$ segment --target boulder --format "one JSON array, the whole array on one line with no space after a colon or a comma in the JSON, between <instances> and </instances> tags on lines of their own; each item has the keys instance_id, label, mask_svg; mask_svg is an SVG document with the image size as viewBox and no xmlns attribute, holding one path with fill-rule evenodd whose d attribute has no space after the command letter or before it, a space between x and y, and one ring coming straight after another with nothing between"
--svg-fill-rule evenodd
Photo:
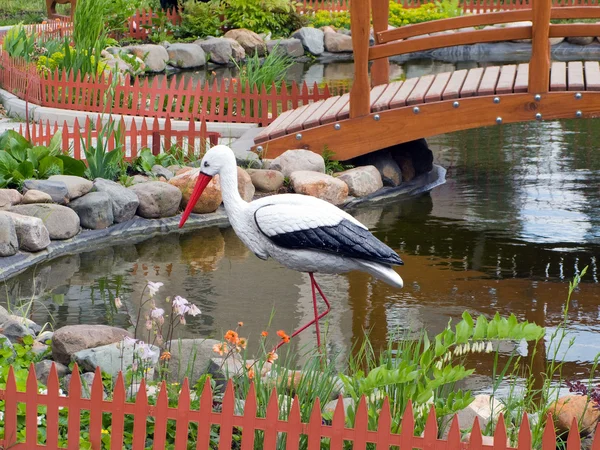
<instances>
[{"instance_id":1,"label":"boulder","mask_svg":"<svg viewBox=\"0 0 600 450\"><path fill-rule=\"evenodd\" d=\"M0 306L0 324L1 324L10 319L11 314L7 311L5 307Z\"/></svg>"},{"instance_id":2,"label":"boulder","mask_svg":"<svg viewBox=\"0 0 600 450\"><path fill-rule=\"evenodd\" d=\"M556 45L561 43L566 39L563 37L552 37L548 39L550 40L549 41L551 46Z\"/></svg>"},{"instance_id":3,"label":"boulder","mask_svg":"<svg viewBox=\"0 0 600 450\"><path fill-rule=\"evenodd\" d=\"M230 42L232 49L232 57L236 62L240 62L246 58L246 52L242 46L236 40L229 38L224 38L226 39Z\"/></svg>"},{"instance_id":4,"label":"boulder","mask_svg":"<svg viewBox=\"0 0 600 450\"><path fill-rule=\"evenodd\" d=\"M198 40L193 43L199 45L207 54L207 58L214 63L223 65L231 62L232 54L232 45L228 39L218 38L211 38L204 40Z\"/></svg>"},{"instance_id":5,"label":"boulder","mask_svg":"<svg viewBox=\"0 0 600 450\"><path fill-rule=\"evenodd\" d=\"M264 56L266 52L266 45L262 38L256 33L250 30L243 28L239 29L231 29L223 37L232 39L238 42L244 49L247 55L252 56L257 53L260 56Z\"/></svg>"},{"instance_id":6,"label":"boulder","mask_svg":"<svg viewBox=\"0 0 600 450\"><path fill-rule=\"evenodd\" d=\"M64 364L69 364L71 361L71 356L79 351L90 348L93 348L118 342L122 340L126 336L132 337L128 331L119 328L103 325L70 325L58 329L54 334L52 340L52 351L53 359Z\"/></svg>"},{"instance_id":7,"label":"boulder","mask_svg":"<svg viewBox=\"0 0 600 450\"><path fill-rule=\"evenodd\" d=\"M326 32L324 35L324 42L325 50L333 53L352 52L353 50L351 37L340 33L330 32Z\"/></svg>"},{"instance_id":8,"label":"boulder","mask_svg":"<svg viewBox=\"0 0 600 450\"><path fill-rule=\"evenodd\" d=\"M549 411L553 416L556 428L561 433L568 432L574 418L580 425L580 433L585 434L592 433L600 419L600 409L593 407L595 406L586 396L578 395L568 395L560 398L550 406Z\"/></svg>"},{"instance_id":9,"label":"boulder","mask_svg":"<svg viewBox=\"0 0 600 450\"><path fill-rule=\"evenodd\" d=\"M381 175L375 166L370 165L351 169L335 174L335 176L346 183L349 189L349 195L357 197L364 197L377 191L383 187Z\"/></svg>"},{"instance_id":10,"label":"boulder","mask_svg":"<svg viewBox=\"0 0 600 450\"><path fill-rule=\"evenodd\" d=\"M290 179L293 189L296 193L313 196L329 202L335 205L339 205L343 203L347 200L349 190L348 186L344 181L322 173L309 171L296 171L291 174Z\"/></svg>"},{"instance_id":11,"label":"boulder","mask_svg":"<svg viewBox=\"0 0 600 450\"><path fill-rule=\"evenodd\" d=\"M321 55L324 51L324 35L323 31L315 28L308 27L304 27L292 34L291 38L295 38L300 40L305 50L315 56Z\"/></svg>"},{"instance_id":12,"label":"boulder","mask_svg":"<svg viewBox=\"0 0 600 450\"><path fill-rule=\"evenodd\" d=\"M166 69L166 65L169 60L169 55L167 51L163 46L151 44L146 44L142 45L138 45L125 47L123 50L143 60L146 66L146 72L162 72Z\"/></svg>"},{"instance_id":13,"label":"boulder","mask_svg":"<svg viewBox=\"0 0 600 450\"><path fill-rule=\"evenodd\" d=\"M90 398L92 386L95 378L95 373L87 372L80 375L81 385L81 390L80 394L81 398L88 399ZM65 394L69 394L69 391L72 374L67 374L62 380L61 386L65 393ZM106 397L106 393L104 391L103 395L104 399Z\"/></svg>"},{"instance_id":14,"label":"boulder","mask_svg":"<svg viewBox=\"0 0 600 450\"><path fill-rule=\"evenodd\" d=\"M304 54L304 48L300 39L292 38L287 39L283 39L273 40L267 42L267 48L269 53L274 52L292 57L302 57Z\"/></svg>"},{"instance_id":15,"label":"boulder","mask_svg":"<svg viewBox=\"0 0 600 450\"><path fill-rule=\"evenodd\" d=\"M0 209L7 208L14 205L21 203L23 196L15 189L0 189Z\"/></svg>"},{"instance_id":16,"label":"boulder","mask_svg":"<svg viewBox=\"0 0 600 450\"><path fill-rule=\"evenodd\" d=\"M24 324L16 320L12 319L7 319L4 323L0 324L0 334L8 338L12 343L19 342L24 336L34 336L34 332L28 327Z\"/></svg>"},{"instance_id":17,"label":"boulder","mask_svg":"<svg viewBox=\"0 0 600 450\"><path fill-rule=\"evenodd\" d=\"M213 350L213 346L222 342L214 339L179 339L166 344L165 347L170 348L171 356L168 367L168 380L182 382L186 375L193 386L201 376L205 374L216 354Z\"/></svg>"},{"instance_id":18,"label":"boulder","mask_svg":"<svg viewBox=\"0 0 600 450\"><path fill-rule=\"evenodd\" d=\"M153 345L147 345L134 344L133 342L122 341L97 347L80 350L72 355L72 360L76 362L82 370L93 372L99 366L101 371L116 377L119 371L124 371L134 363L134 355L136 355L135 361L139 361L142 357L147 368L153 368L158 364L161 349ZM152 378L153 373L148 373L148 378Z\"/></svg>"},{"instance_id":19,"label":"boulder","mask_svg":"<svg viewBox=\"0 0 600 450\"><path fill-rule=\"evenodd\" d=\"M414 172L414 176L430 172L433 168L433 153L429 148L426 139L422 138L416 140L396 145L388 148L391 155L400 167L403 175L405 171L401 168L408 158L410 159ZM406 168L407 174L410 175L410 168ZM410 178L403 178L404 181L409 181Z\"/></svg>"},{"instance_id":20,"label":"boulder","mask_svg":"<svg viewBox=\"0 0 600 450\"><path fill-rule=\"evenodd\" d=\"M48 231L50 239L55 240L60 240L72 238L80 232L80 223L79 216L71 209L67 207L55 204L31 204L29 205L21 205L13 206L9 211L26 216L36 217L41 219Z\"/></svg>"},{"instance_id":21,"label":"boulder","mask_svg":"<svg viewBox=\"0 0 600 450\"><path fill-rule=\"evenodd\" d=\"M171 179L174 175L171 171L164 167L160 165L154 165L151 169L152 173L159 177L164 177L167 181Z\"/></svg>"},{"instance_id":22,"label":"boulder","mask_svg":"<svg viewBox=\"0 0 600 450\"><path fill-rule=\"evenodd\" d=\"M416 173L412 159L409 155L403 154L398 155L394 155L394 158L399 166L402 174L402 180L405 182L410 181L416 177Z\"/></svg>"},{"instance_id":23,"label":"boulder","mask_svg":"<svg viewBox=\"0 0 600 450\"><path fill-rule=\"evenodd\" d=\"M139 204L138 197L136 193L115 182L106 179L98 178L93 182L93 191L104 193L109 197L112 208L113 219L116 224L130 220L134 217Z\"/></svg>"},{"instance_id":24,"label":"boulder","mask_svg":"<svg viewBox=\"0 0 600 450\"><path fill-rule=\"evenodd\" d=\"M68 175L54 175L48 178L51 181L55 181L64 183L67 187L69 200L73 200L82 196L86 194L91 191L93 184L90 180L80 177Z\"/></svg>"},{"instance_id":25,"label":"boulder","mask_svg":"<svg viewBox=\"0 0 600 450\"><path fill-rule=\"evenodd\" d=\"M200 214L210 213L216 211L222 202L220 179L217 174L209 183L198 201L192 211L193 213ZM199 170L190 169L184 172L182 168L182 173L176 176L169 181L170 184L176 187L181 191L182 197L181 203L182 209L186 207L198 177ZM242 198L247 201L251 201L254 195L255 189L251 179L247 172L238 167L238 190Z\"/></svg>"},{"instance_id":26,"label":"boulder","mask_svg":"<svg viewBox=\"0 0 600 450\"><path fill-rule=\"evenodd\" d=\"M595 37L591 36L589 37L575 36L571 36L566 38L567 42L571 44L580 45L588 45L592 43L594 41Z\"/></svg>"},{"instance_id":27,"label":"boulder","mask_svg":"<svg viewBox=\"0 0 600 450\"><path fill-rule=\"evenodd\" d=\"M103 192L92 192L71 202L70 207L76 212L80 219L80 223L82 227L93 230L106 228L112 225L114 221L112 203L109 195Z\"/></svg>"},{"instance_id":28,"label":"boulder","mask_svg":"<svg viewBox=\"0 0 600 450\"><path fill-rule=\"evenodd\" d=\"M283 186L284 180L283 173L276 170L256 169L246 169L251 178L252 183L258 191L265 192L273 192L279 190Z\"/></svg>"},{"instance_id":29,"label":"boulder","mask_svg":"<svg viewBox=\"0 0 600 450\"><path fill-rule=\"evenodd\" d=\"M133 176L131 181L132 183L132 185L144 183L145 183L151 180L150 179L148 176L139 174L137 174Z\"/></svg>"},{"instance_id":30,"label":"boulder","mask_svg":"<svg viewBox=\"0 0 600 450\"><path fill-rule=\"evenodd\" d=\"M399 185L402 181L402 176L400 168L388 150L382 150L370 153L354 159L352 161L353 166L360 166L373 165L379 170L384 185L394 187Z\"/></svg>"},{"instance_id":31,"label":"boulder","mask_svg":"<svg viewBox=\"0 0 600 450\"><path fill-rule=\"evenodd\" d=\"M321 27L321 29L325 34L330 33L335 33L337 32L335 28L332 27L327 25L328 26L325 26Z\"/></svg>"},{"instance_id":32,"label":"boulder","mask_svg":"<svg viewBox=\"0 0 600 450\"><path fill-rule=\"evenodd\" d=\"M51 341L53 336L54 332L50 331L45 331L41 333L36 337L36 340L42 343L46 343L47 341Z\"/></svg>"},{"instance_id":33,"label":"boulder","mask_svg":"<svg viewBox=\"0 0 600 450\"><path fill-rule=\"evenodd\" d=\"M42 384L47 385L51 369L53 364L56 366L57 374L59 379L64 378L69 372L68 367L60 363L47 360L43 360L36 363L35 368L36 377Z\"/></svg>"},{"instance_id":34,"label":"boulder","mask_svg":"<svg viewBox=\"0 0 600 450\"><path fill-rule=\"evenodd\" d=\"M25 216L7 211L2 211L0 215L5 215L11 218L14 224L19 244L19 249L31 252L36 252L45 249L50 243L49 233L42 220L36 217Z\"/></svg>"},{"instance_id":35,"label":"boulder","mask_svg":"<svg viewBox=\"0 0 600 450\"><path fill-rule=\"evenodd\" d=\"M32 189L26 192L22 199L21 204L48 203L53 203L52 197L48 194L44 192Z\"/></svg>"},{"instance_id":36,"label":"boulder","mask_svg":"<svg viewBox=\"0 0 600 450\"><path fill-rule=\"evenodd\" d=\"M227 381L245 373L246 369L245 363L251 365L255 360L248 360L244 361L239 354L233 354L226 358L218 357L213 357L210 362L207 371L211 374L213 379L219 387L225 387Z\"/></svg>"},{"instance_id":37,"label":"boulder","mask_svg":"<svg viewBox=\"0 0 600 450\"><path fill-rule=\"evenodd\" d=\"M19 248L19 244L14 222L13 222L12 218L6 215L0 215L0 256L4 257L9 256L16 254Z\"/></svg>"},{"instance_id":38,"label":"boulder","mask_svg":"<svg viewBox=\"0 0 600 450\"><path fill-rule=\"evenodd\" d=\"M139 205L137 209L137 215L146 218L156 218L169 217L175 215L178 211L182 196L181 191L170 184L158 181L154 181L146 183L140 184L129 187L138 197L139 201Z\"/></svg>"},{"instance_id":39,"label":"boulder","mask_svg":"<svg viewBox=\"0 0 600 450\"><path fill-rule=\"evenodd\" d=\"M204 50L199 46L192 43L173 43L166 49L169 57L169 64L175 67L182 68L192 68L204 66L206 63L206 56Z\"/></svg>"},{"instance_id":40,"label":"boulder","mask_svg":"<svg viewBox=\"0 0 600 450\"><path fill-rule=\"evenodd\" d=\"M332 400L326 404L323 408L323 413L333 415L336 409L338 402L342 400L344 407L344 411L348 417L348 411L354 411L356 406L354 399L350 397L347 398L339 399Z\"/></svg>"},{"instance_id":41,"label":"boulder","mask_svg":"<svg viewBox=\"0 0 600 450\"><path fill-rule=\"evenodd\" d=\"M31 179L25 181L23 184L23 192L25 193L31 189L44 192L50 195L53 202L63 205L67 204L69 200L69 194L68 189L65 183L61 181L43 180L35 180Z\"/></svg>"},{"instance_id":42,"label":"boulder","mask_svg":"<svg viewBox=\"0 0 600 450\"><path fill-rule=\"evenodd\" d=\"M36 323L32 320L26 317L20 316L13 314L12 313L9 317L10 319L15 321L30 329L35 336L38 333L42 330L42 327Z\"/></svg>"},{"instance_id":43,"label":"boulder","mask_svg":"<svg viewBox=\"0 0 600 450\"><path fill-rule=\"evenodd\" d=\"M281 155L270 162L269 169L279 171L283 173L284 177L289 177L293 172L300 171L311 171L323 173L325 172L325 163L322 156L308 150L288 150Z\"/></svg>"},{"instance_id":44,"label":"boulder","mask_svg":"<svg viewBox=\"0 0 600 450\"><path fill-rule=\"evenodd\" d=\"M475 419L478 418L481 429L485 429L490 421L491 419L495 422L498 418L500 413L504 412L504 407L498 399L493 399L490 395L480 394L476 395L472 403L464 409L459 411L457 415L460 430L461 429L470 429L472 426ZM446 433L449 433L449 427L446 427Z\"/></svg>"}]
</instances>

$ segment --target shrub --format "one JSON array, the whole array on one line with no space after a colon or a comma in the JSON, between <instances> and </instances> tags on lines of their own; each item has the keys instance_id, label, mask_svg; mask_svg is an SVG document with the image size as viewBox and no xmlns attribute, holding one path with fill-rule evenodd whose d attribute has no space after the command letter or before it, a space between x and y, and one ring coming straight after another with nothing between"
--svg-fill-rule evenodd
<instances>
[{"instance_id":1,"label":"shrub","mask_svg":"<svg viewBox=\"0 0 600 450\"><path fill-rule=\"evenodd\" d=\"M22 24L19 24L9 29L4 39L3 48L11 57L19 58L23 58L27 61L31 61L36 56L36 47L35 36L32 34L28 34Z\"/></svg>"},{"instance_id":2,"label":"shrub","mask_svg":"<svg viewBox=\"0 0 600 450\"><path fill-rule=\"evenodd\" d=\"M302 20L297 12L294 4L288 0L223 0L222 4L224 8L226 23L230 28L246 28L258 33L266 33L270 32L275 36L288 36Z\"/></svg>"},{"instance_id":3,"label":"shrub","mask_svg":"<svg viewBox=\"0 0 600 450\"><path fill-rule=\"evenodd\" d=\"M183 4L183 9L181 13L182 22L177 33L182 37L195 37L199 38L209 36L218 36L221 32L221 27L222 23L220 17L222 11L219 4L213 1L209 2L201 2L197 0L186 0Z\"/></svg>"}]
</instances>

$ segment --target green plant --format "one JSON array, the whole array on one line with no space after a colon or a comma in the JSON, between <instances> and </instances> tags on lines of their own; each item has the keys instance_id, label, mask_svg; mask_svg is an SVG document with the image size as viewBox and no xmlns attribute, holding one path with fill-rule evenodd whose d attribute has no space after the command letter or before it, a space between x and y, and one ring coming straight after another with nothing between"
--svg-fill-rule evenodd
<instances>
[{"instance_id":1,"label":"green plant","mask_svg":"<svg viewBox=\"0 0 600 450\"><path fill-rule=\"evenodd\" d=\"M248 84L251 89L255 87L259 88L264 85L267 92L271 91L273 83L279 89L289 67L294 64L294 59L281 52L278 51L276 46L262 61L257 52L252 56L248 58L246 64L241 65L233 59L232 60L239 71L239 75L242 92L243 92Z\"/></svg>"},{"instance_id":2,"label":"green plant","mask_svg":"<svg viewBox=\"0 0 600 450\"><path fill-rule=\"evenodd\" d=\"M18 24L8 30L5 37L4 36L3 48L11 57L18 58L22 58L28 61L33 60L37 53L36 37L32 34L29 35L22 24Z\"/></svg>"},{"instance_id":3,"label":"green plant","mask_svg":"<svg viewBox=\"0 0 600 450\"><path fill-rule=\"evenodd\" d=\"M221 21L220 16L222 12L219 2L215 1L204 2L196 0L186 0L183 4L183 9L181 13L181 24L176 32L179 37L192 37L199 38L209 36L219 36L221 33Z\"/></svg>"},{"instance_id":4,"label":"green plant","mask_svg":"<svg viewBox=\"0 0 600 450\"><path fill-rule=\"evenodd\" d=\"M90 129L86 138L81 138L82 145L85 154L88 167L85 172L87 178L93 180L97 178L103 178L113 180L117 178L120 174L124 157L123 137L124 129L122 124L117 125L114 121L110 120L104 123L98 133L95 145L93 142ZM115 144L115 148L109 151L109 140L114 139Z\"/></svg>"},{"instance_id":5,"label":"green plant","mask_svg":"<svg viewBox=\"0 0 600 450\"><path fill-rule=\"evenodd\" d=\"M223 0L222 5L224 9L226 20L226 24L231 28L246 28L258 33L267 33L271 32L274 36L288 36L294 29L288 28L303 20L296 14L295 4L288 0Z\"/></svg>"},{"instance_id":6,"label":"green plant","mask_svg":"<svg viewBox=\"0 0 600 450\"><path fill-rule=\"evenodd\" d=\"M325 172L330 175L334 173L341 172L353 168L353 166L348 164L344 164L338 160L334 160L335 153L325 146L322 154L325 164Z\"/></svg>"},{"instance_id":7,"label":"green plant","mask_svg":"<svg viewBox=\"0 0 600 450\"><path fill-rule=\"evenodd\" d=\"M103 15L105 18L105 27L107 34L118 36L124 35L128 29L128 21L129 17L133 16L137 9L141 7L143 2L139 0L106 0L103 4L104 10Z\"/></svg>"},{"instance_id":8,"label":"green plant","mask_svg":"<svg viewBox=\"0 0 600 450\"><path fill-rule=\"evenodd\" d=\"M460 5L460 0L436 0L435 4L439 12L446 18L456 17L462 15L462 9Z\"/></svg>"},{"instance_id":9,"label":"green plant","mask_svg":"<svg viewBox=\"0 0 600 450\"><path fill-rule=\"evenodd\" d=\"M85 169L84 163L69 156L62 154L61 149L62 136L60 132L56 133L51 140L49 146L33 146L31 142L13 130L8 130L0 135L0 187L13 186L18 186L27 179L44 179L52 175L61 174L83 176Z\"/></svg>"},{"instance_id":10,"label":"green plant","mask_svg":"<svg viewBox=\"0 0 600 450\"><path fill-rule=\"evenodd\" d=\"M178 160L171 154L165 152L158 155L153 155L151 150L149 148L145 148L140 151L139 157L135 161L133 165L134 170L144 173L148 174L152 174L152 167L155 165L160 165L164 167L178 164Z\"/></svg>"}]
</instances>

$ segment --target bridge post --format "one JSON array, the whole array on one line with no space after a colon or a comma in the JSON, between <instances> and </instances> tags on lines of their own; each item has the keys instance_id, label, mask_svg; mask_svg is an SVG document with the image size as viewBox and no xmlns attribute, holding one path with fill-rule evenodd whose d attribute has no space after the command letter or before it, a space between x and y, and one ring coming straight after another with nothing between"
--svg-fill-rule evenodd
<instances>
[{"instance_id":1,"label":"bridge post","mask_svg":"<svg viewBox=\"0 0 600 450\"><path fill-rule=\"evenodd\" d=\"M350 94L350 117L354 118L370 114L369 60L370 18L370 0L352 0L350 6L352 41L354 56L354 79L352 88Z\"/></svg>"},{"instance_id":2,"label":"bridge post","mask_svg":"<svg viewBox=\"0 0 600 450\"><path fill-rule=\"evenodd\" d=\"M378 44L377 32L387 31L389 23L389 0L372 0L373 29L374 33L375 43ZM389 83L389 62L388 58L382 58L374 61L371 68L371 82L372 86L380 85Z\"/></svg>"},{"instance_id":3,"label":"bridge post","mask_svg":"<svg viewBox=\"0 0 600 450\"><path fill-rule=\"evenodd\" d=\"M540 94L549 92L550 72L550 44L549 37L552 0L532 0L533 3L532 8L532 53L529 68L529 83L528 92L534 94Z\"/></svg>"}]
</instances>

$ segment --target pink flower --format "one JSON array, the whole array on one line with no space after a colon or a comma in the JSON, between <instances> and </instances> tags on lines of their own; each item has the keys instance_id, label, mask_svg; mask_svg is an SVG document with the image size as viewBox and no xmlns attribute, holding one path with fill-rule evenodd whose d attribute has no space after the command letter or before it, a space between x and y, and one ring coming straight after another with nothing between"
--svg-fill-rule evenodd
<instances>
[{"instance_id":1,"label":"pink flower","mask_svg":"<svg viewBox=\"0 0 600 450\"><path fill-rule=\"evenodd\" d=\"M115 297L114 302L115 307L118 309L122 307L122 302L120 298L121 297Z\"/></svg>"},{"instance_id":2,"label":"pink flower","mask_svg":"<svg viewBox=\"0 0 600 450\"><path fill-rule=\"evenodd\" d=\"M152 330L153 326L153 324L152 320L146 320L145 327L148 330Z\"/></svg>"},{"instance_id":3,"label":"pink flower","mask_svg":"<svg viewBox=\"0 0 600 450\"><path fill-rule=\"evenodd\" d=\"M175 296L173 300L173 309L175 313L182 315L186 313L189 307L186 305L190 305L189 304L188 300L179 296Z\"/></svg>"},{"instance_id":4,"label":"pink flower","mask_svg":"<svg viewBox=\"0 0 600 450\"><path fill-rule=\"evenodd\" d=\"M165 312L164 309L154 307L151 311L151 318L155 319L159 319L163 317Z\"/></svg>"}]
</instances>

